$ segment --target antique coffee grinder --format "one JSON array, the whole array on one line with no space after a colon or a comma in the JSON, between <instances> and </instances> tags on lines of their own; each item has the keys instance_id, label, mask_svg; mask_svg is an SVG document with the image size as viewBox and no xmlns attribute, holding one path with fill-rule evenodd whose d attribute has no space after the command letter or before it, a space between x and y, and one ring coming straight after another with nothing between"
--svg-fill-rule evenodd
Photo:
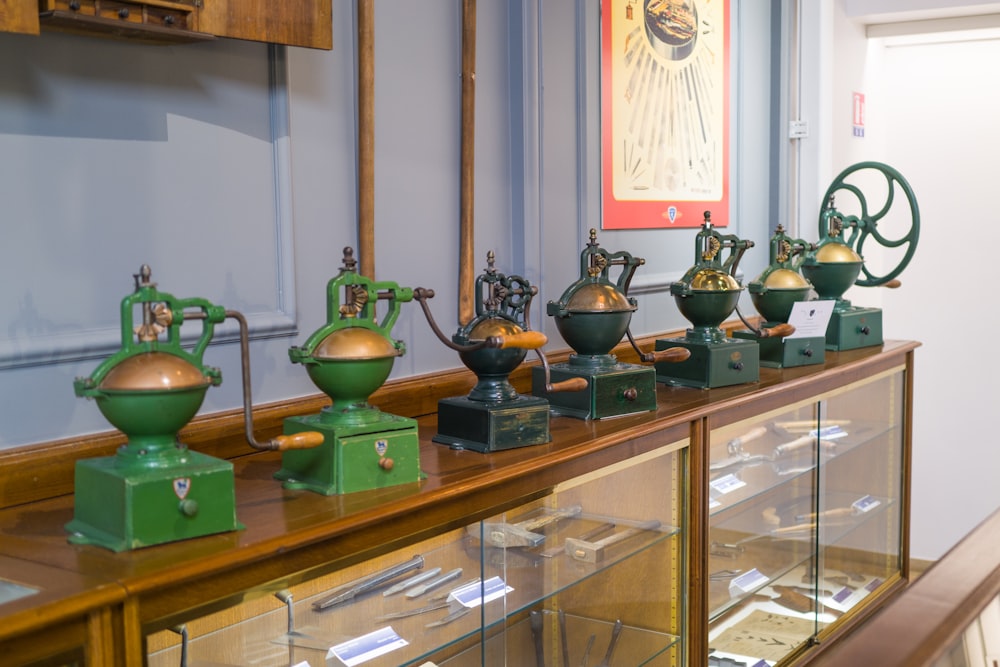
<instances>
[{"instance_id":1,"label":"antique coffee grinder","mask_svg":"<svg viewBox=\"0 0 1000 667\"><path fill-rule=\"evenodd\" d=\"M554 318L559 332L574 351L567 363L552 364L547 378L545 366L532 368L532 393L547 399L554 413L586 419L597 419L654 410L656 406L656 373L653 367L619 362L611 351L626 334L642 361L681 361L691 355L686 348L673 347L654 354L641 352L628 329L632 314L637 308L636 300L628 296L628 288L636 269L645 262L625 251L610 253L598 245L595 230L591 228L589 242L581 254L580 278L567 288L558 301L547 303L547 313ZM587 383L587 391L551 393L545 390L552 380L560 381L582 377ZM622 267L616 281L612 282L610 272L615 267Z\"/></svg>"},{"instance_id":2,"label":"antique coffee grinder","mask_svg":"<svg viewBox=\"0 0 1000 667\"><path fill-rule=\"evenodd\" d=\"M692 325L683 337L657 340L655 346L656 351L676 346L687 348L691 354L687 360L676 363L656 363L657 381L684 386L710 388L753 382L759 380L759 350L756 342L731 338L718 326L735 310L743 288L734 276L744 251L754 246L752 241L740 239L734 235L722 235L713 228L710 211L705 211L703 226L695 238L695 263L680 280L671 284L671 291L682 314ZM725 250L729 251L724 262L719 254Z\"/></svg>"},{"instance_id":3,"label":"antique coffee grinder","mask_svg":"<svg viewBox=\"0 0 1000 667\"><path fill-rule=\"evenodd\" d=\"M843 295L852 285L896 288L901 284L896 278L908 264L915 251L919 235L919 210L912 189L900 173L888 165L877 162L862 162L847 168L836 177L824 196L825 204L819 218L820 241L814 251L807 253L801 264L802 275L811 282L819 298L836 301L826 334L826 350L847 350L883 344L881 308L854 307ZM902 254L896 266L883 275L874 274L863 258L864 242L870 238L886 249L902 248ZM859 184L848 179L855 176L863 177L873 172L885 179L884 199L880 208L872 209ZM894 229L900 233L891 239L885 234L888 223L880 232L879 227L892 211L897 189L903 193L909 209L896 217ZM858 214L845 215L849 206Z\"/></svg>"},{"instance_id":4,"label":"antique coffee grinder","mask_svg":"<svg viewBox=\"0 0 1000 667\"><path fill-rule=\"evenodd\" d=\"M825 361L825 337L819 336L787 337L794 333L794 328L788 322L794 303L809 300L812 286L799 272L797 265L806 251L815 250L816 245L788 237L780 223L770 241L770 263L759 276L748 284L752 302L764 320L761 326L755 326L744 318L737 307L737 313L749 329L732 332L733 338L758 341L761 366L777 368L819 364Z\"/></svg>"},{"instance_id":5,"label":"antique coffee grinder","mask_svg":"<svg viewBox=\"0 0 1000 667\"><path fill-rule=\"evenodd\" d=\"M203 364L202 357L213 336L215 326L228 318L239 319L243 357L244 407L248 442L257 449L275 450L314 446L320 442L316 433L304 433L292 438L280 437L262 444L253 440L246 322L242 315L198 298L180 299L157 289L146 264L135 277L135 291L121 302L122 348L98 366L89 378L76 378L74 385L76 395L94 399L105 418L127 436L127 442L113 455L76 462L74 519L66 525L70 542L99 545L115 552L239 529L235 511L234 473L232 463L192 451L176 435L198 412L208 388L221 384L221 371ZM201 320L201 333L190 352L181 347L181 327L185 322ZM136 309L141 313L141 323L133 327Z\"/></svg>"},{"instance_id":6,"label":"antique coffee grinder","mask_svg":"<svg viewBox=\"0 0 1000 667\"><path fill-rule=\"evenodd\" d=\"M421 288L414 289L414 296L422 306L431 328L443 343L458 352L462 361L477 377L476 384L467 396L442 399L438 404L438 432L432 440L455 447L489 452L545 443L549 441L549 402L541 397L520 395L509 381L509 374L523 362L528 349L535 349L545 364L540 349L547 340L544 334L530 329L529 314L531 300L538 292L524 277L504 275L495 269L495 254L489 250L486 270L476 278L474 293L474 317L448 339L436 324L425 300L434 293ZM577 390L585 388L585 381L578 379L547 387L548 391Z\"/></svg>"},{"instance_id":7,"label":"antique coffee grinder","mask_svg":"<svg viewBox=\"0 0 1000 667\"><path fill-rule=\"evenodd\" d=\"M376 282L357 273L353 249L346 247L340 272L327 283L327 323L311 335L302 346L289 348L291 362L303 364L312 382L333 401L317 414L287 418L284 424L285 434L316 430L324 435L324 445L308 451L288 451L282 455L282 466L274 477L284 481L285 488L306 489L325 495L334 495L415 482L421 479L417 425L415 420L383 412L366 401L388 378L396 358L405 353L405 345L390 335L402 303L413 300L413 290L390 282ZM375 308L380 301L388 304L380 321Z\"/></svg>"}]
</instances>

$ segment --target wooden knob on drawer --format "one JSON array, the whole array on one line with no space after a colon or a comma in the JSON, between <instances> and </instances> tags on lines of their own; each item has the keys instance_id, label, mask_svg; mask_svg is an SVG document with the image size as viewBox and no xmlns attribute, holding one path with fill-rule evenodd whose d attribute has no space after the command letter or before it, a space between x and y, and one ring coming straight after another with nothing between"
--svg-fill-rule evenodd
<instances>
[{"instance_id":1,"label":"wooden knob on drawer","mask_svg":"<svg viewBox=\"0 0 1000 667\"><path fill-rule=\"evenodd\" d=\"M390 471L394 466L394 459L384 457L379 460L378 466L386 471Z\"/></svg>"}]
</instances>

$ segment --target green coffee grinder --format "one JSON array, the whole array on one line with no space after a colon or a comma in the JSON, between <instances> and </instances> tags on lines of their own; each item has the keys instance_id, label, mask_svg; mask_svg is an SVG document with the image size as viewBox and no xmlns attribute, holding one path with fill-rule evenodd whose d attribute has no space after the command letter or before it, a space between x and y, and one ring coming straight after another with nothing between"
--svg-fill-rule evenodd
<instances>
[{"instance_id":1,"label":"green coffee grinder","mask_svg":"<svg viewBox=\"0 0 1000 667\"><path fill-rule=\"evenodd\" d=\"M737 306L736 312L749 329L732 332L733 338L755 340L759 346L760 366L776 368L793 367L825 363L825 336L790 336L796 331L788 321L795 303L809 300L813 287L800 273L797 266L806 251L816 250L816 245L802 240L789 237L779 223L770 241L770 263L759 276L747 285L753 304L764 320L759 327L744 319Z\"/></svg>"},{"instance_id":2,"label":"green coffee grinder","mask_svg":"<svg viewBox=\"0 0 1000 667\"><path fill-rule=\"evenodd\" d=\"M414 296L421 305L433 331L446 346L459 352L460 359L477 377L477 382L468 395L443 399L438 402L438 431L432 441L460 449L469 449L484 453L545 443L549 441L549 402L543 398L519 394L509 380L509 374L522 363L529 349L535 349L545 364L545 359L540 350L547 340L544 334L530 329L529 307L538 290L523 277L503 274L496 270L494 251L488 251L487 269L476 278L473 294L475 315L448 340L435 322L426 301L434 292L416 287ZM571 380L557 386L549 385L549 391L580 390L586 386L581 380Z\"/></svg>"},{"instance_id":3,"label":"green coffee grinder","mask_svg":"<svg viewBox=\"0 0 1000 667\"><path fill-rule=\"evenodd\" d=\"M807 254L801 264L802 275L813 284L819 299L836 301L826 334L826 350L848 350L883 344L881 308L853 306L843 295L852 285L895 288L901 285L897 277L908 264L915 251L919 235L919 211L913 191L900 173L888 165L877 162L862 162L847 168L836 177L824 196L825 205L819 217L820 240L815 250ZM881 276L873 273L864 258L864 244L869 239L886 249L897 249L901 255L896 266ZM885 181L884 189L865 184L870 194L873 189L883 198L879 209L871 208L858 180L864 181L874 175ZM908 210L892 212L897 192L903 192ZM858 214L844 215L846 210L855 210ZM893 229L893 239L884 233Z\"/></svg>"},{"instance_id":4,"label":"green coffee grinder","mask_svg":"<svg viewBox=\"0 0 1000 667\"><path fill-rule=\"evenodd\" d=\"M727 337L720 325L733 312L744 289L734 276L743 253L754 245L752 241L740 239L734 235L721 235L712 225L710 212L706 210L702 227L695 239L695 263L680 280L671 284L670 290L680 311L692 324L683 337L657 340L654 347L657 351L676 346L690 350L690 358L677 363L656 363L657 381L687 387L712 388L759 381L759 350L756 342ZM728 254L723 262L721 254L727 250Z\"/></svg>"},{"instance_id":5,"label":"green coffee grinder","mask_svg":"<svg viewBox=\"0 0 1000 667\"><path fill-rule=\"evenodd\" d=\"M289 348L291 362L302 364L314 384L333 401L319 413L285 419L285 434L316 430L324 435L324 444L316 449L283 452L281 469L275 475L289 489L306 489L325 495L335 495L418 482L421 478L417 424L415 420L383 412L368 403L368 399L388 378L396 358L405 353L405 343L391 338L391 330L399 315L401 304L413 300L413 290L390 282L376 282L358 273L352 247L346 247L340 272L327 283L327 323L311 335L302 346ZM387 304L381 320L375 310L379 301Z\"/></svg>"},{"instance_id":6,"label":"green coffee grinder","mask_svg":"<svg viewBox=\"0 0 1000 667\"><path fill-rule=\"evenodd\" d=\"M655 353L645 353L640 350L629 329L632 314L637 310L637 301L628 295L628 289L636 269L645 262L625 251L610 253L598 245L595 229L591 229L589 242L581 253L580 278L568 287L557 302L549 301L546 312L552 316L561 335L574 351L567 362L552 365L547 377L545 366L532 368L532 393L547 399L554 413L585 419L600 419L656 409L656 373L653 367L620 362L611 351L626 335L641 360L648 363L685 360L691 353L684 348L674 347ZM583 378L587 383L587 391L548 393L546 386L574 378ZM611 281L611 271L620 267L617 280Z\"/></svg>"},{"instance_id":7,"label":"green coffee grinder","mask_svg":"<svg viewBox=\"0 0 1000 667\"><path fill-rule=\"evenodd\" d=\"M135 277L135 292L121 300L122 349L101 363L89 378L76 378L74 385L76 395L95 399L102 414L129 438L114 456L77 461L75 472L75 518L67 524L70 542L96 545L119 551L240 529L235 510L233 464L190 450L176 435L197 414L209 386L221 384L221 371L202 364L202 357L213 336L215 325L231 317L239 320L243 358L244 406L248 442L256 449L273 450L317 445L316 433L258 443L253 439L246 321L242 315L198 298L180 299L157 289L146 264ZM181 347L181 327L186 321L201 321L201 333L190 352ZM141 312L141 324L133 328L135 311Z\"/></svg>"}]
</instances>

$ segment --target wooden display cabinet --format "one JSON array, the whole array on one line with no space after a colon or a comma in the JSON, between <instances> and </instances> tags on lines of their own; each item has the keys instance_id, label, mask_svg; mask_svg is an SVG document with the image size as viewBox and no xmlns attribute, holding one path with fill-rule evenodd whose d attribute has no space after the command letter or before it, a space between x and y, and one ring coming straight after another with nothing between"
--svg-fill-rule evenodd
<instances>
[{"instance_id":1,"label":"wooden display cabinet","mask_svg":"<svg viewBox=\"0 0 1000 667\"><path fill-rule=\"evenodd\" d=\"M325 49L332 49L332 0L284 0L280 2L249 2L245 0L0 0L0 32L13 32L38 35L43 28L153 43L170 43L202 41L222 37Z\"/></svg>"},{"instance_id":2,"label":"wooden display cabinet","mask_svg":"<svg viewBox=\"0 0 1000 667\"><path fill-rule=\"evenodd\" d=\"M715 644L726 622L737 623L773 594L773 585L810 568L821 582L830 576L864 574L864 591L837 607L836 619L812 610L798 615L809 626L781 656L782 664L807 662L905 586L908 575L907 549L910 401L914 343L888 342L883 347L832 353L823 366L762 370L759 383L708 390L657 386L657 411L598 421L552 417L551 443L484 454L434 444L435 415L420 416L422 482L332 497L285 489L272 478L281 461L275 452L235 457L237 513L244 530L120 553L67 543L64 525L72 517L72 495L35 500L0 510L0 555L111 585L122 597L101 602L111 644L100 648L118 664L178 665L182 629L192 658L220 663L325 664L328 648L388 626L405 645L363 664L423 665L563 664L562 611L569 664L580 664L589 643L589 664L601 663L617 620L623 624L612 664L705 665L721 652ZM462 580L477 577L501 592L446 624L424 627L460 607L454 605L404 618L380 618L415 606L418 600L369 594L329 611L314 611L312 605L338 587L419 555L427 568L462 569ZM774 470L775 460L741 469L744 486L720 495L716 478L729 440L763 425L770 430L746 445L769 453L790 434L774 432L772 422L815 422L817 427L849 421L833 452L819 450L786 475ZM852 527L820 520L816 530L778 540L766 533L765 509L781 517L843 508L860 500L865 507ZM500 548L488 538L497 527L515 526L563 509L574 515L537 530L545 539L534 546ZM583 534L607 549L598 563L564 553L545 557L544 550L568 546ZM764 578L733 596L729 578L720 592L718 570L754 570ZM295 632L317 637L326 651L274 641L289 633L289 609ZM720 561L712 542L732 543L750 536L739 559ZM41 638L54 629L40 619L38 626L0 636L0 651L27 632ZM605 544L593 529L635 530L627 539ZM455 394L451 381L438 375L432 386ZM98 650L89 635L78 648L83 656ZM530 382L530 369L511 375L515 385ZM434 400L422 394L413 406Z\"/></svg>"}]
</instances>

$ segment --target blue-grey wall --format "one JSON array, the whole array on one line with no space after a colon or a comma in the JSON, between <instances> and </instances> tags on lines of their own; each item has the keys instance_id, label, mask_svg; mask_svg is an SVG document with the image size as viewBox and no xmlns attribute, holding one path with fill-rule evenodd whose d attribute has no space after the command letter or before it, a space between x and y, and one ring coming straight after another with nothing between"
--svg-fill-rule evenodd
<instances>
[{"instance_id":1,"label":"blue-grey wall","mask_svg":"<svg viewBox=\"0 0 1000 667\"><path fill-rule=\"evenodd\" d=\"M3 203L0 271L0 447L18 446L110 429L93 403L74 397L72 378L88 374L119 345L118 302L133 289L132 274L148 262L161 289L182 297L199 296L247 314L251 320L254 401L261 404L316 393L301 367L288 363L287 350L325 322L325 284L339 269L343 246L357 246L355 2L334 0L334 50L327 52L220 40L209 44L156 47L65 35L0 36L0 197ZM485 267L486 250L495 250L500 271L521 274L540 287L531 319L549 335L552 350L565 347L542 307L578 277L578 258L590 227L600 228L599 11L597 0L478 2L475 198L477 272ZM375 3L375 113L376 279L435 289L434 310L446 332L457 323L461 14L459 0ZM751 278L767 263L766 241L777 213L770 208L773 100L772 49L777 48L770 0L732 2L732 105L731 232L757 242L740 267ZM633 284L640 305L632 326L637 335L686 326L666 288L692 264L694 229L599 232L601 245L646 258ZM408 353L396 363L394 378L459 367L458 357L434 338L415 304L408 304L393 333L407 343ZM224 384L209 391L202 414L241 405L238 350L226 326L204 358L223 370Z\"/></svg>"}]
</instances>

